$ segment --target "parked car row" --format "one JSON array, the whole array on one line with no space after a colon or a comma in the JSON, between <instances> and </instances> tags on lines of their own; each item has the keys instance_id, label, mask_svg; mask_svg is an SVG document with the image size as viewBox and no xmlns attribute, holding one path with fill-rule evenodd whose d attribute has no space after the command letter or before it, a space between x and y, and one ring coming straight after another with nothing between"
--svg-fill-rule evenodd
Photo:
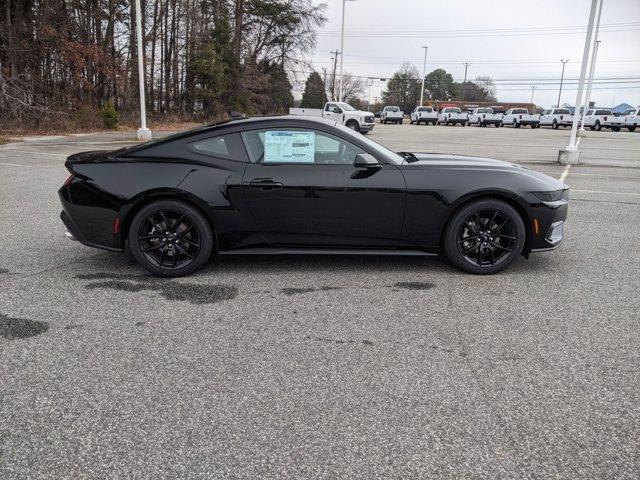
<instances>
[{"instance_id":1,"label":"parked car row","mask_svg":"<svg viewBox=\"0 0 640 480\"><path fill-rule=\"evenodd\" d=\"M565 108L555 108L544 111L540 114L534 114L523 108L512 108L503 113L495 112L491 107L479 107L469 112L463 111L458 107L444 107L439 112L431 106L417 106L409 116L410 124L417 125L423 123L427 125L472 125L480 127L491 125L498 127L509 126L515 128L526 126L533 128L548 126L554 129L562 127L571 127L574 117L570 110ZM380 122L385 124L389 123L402 124L404 119L403 111L397 106L385 106L383 110L374 114L356 109L344 102L327 102L323 109L291 108L289 113L293 115L304 115L321 117L335 121L363 134L370 132L374 128L376 115L380 117ZM633 132L640 123L640 108L632 109L619 116L613 114L610 109L595 108L587 110L585 117L585 127L598 131L604 128L619 132L623 127Z\"/></svg>"}]
</instances>

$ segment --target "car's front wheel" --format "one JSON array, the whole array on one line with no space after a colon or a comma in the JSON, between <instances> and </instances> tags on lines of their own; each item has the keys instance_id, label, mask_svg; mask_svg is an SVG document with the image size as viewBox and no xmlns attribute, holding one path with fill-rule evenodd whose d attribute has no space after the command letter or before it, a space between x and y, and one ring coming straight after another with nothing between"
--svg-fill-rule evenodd
<instances>
[{"instance_id":1,"label":"car's front wheel","mask_svg":"<svg viewBox=\"0 0 640 480\"><path fill-rule=\"evenodd\" d=\"M187 275L203 265L208 259L211 253L213 244L213 234L211 226L205 217L195 208L184 202L171 200L160 200L145 206L136 214L129 228L128 239L131 252L137 262L152 274L165 277L175 277Z\"/></svg>"},{"instance_id":2,"label":"car's front wheel","mask_svg":"<svg viewBox=\"0 0 640 480\"><path fill-rule=\"evenodd\" d=\"M477 274L492 274L502 271L512 264L521 253L525 242L526 231L522 218L514 208L505 202L495 199L486 199L472 202L454 213L446 228L444 239L444 250L450 261L459 268L467 272Z\"/></svg>"}]
</instances>

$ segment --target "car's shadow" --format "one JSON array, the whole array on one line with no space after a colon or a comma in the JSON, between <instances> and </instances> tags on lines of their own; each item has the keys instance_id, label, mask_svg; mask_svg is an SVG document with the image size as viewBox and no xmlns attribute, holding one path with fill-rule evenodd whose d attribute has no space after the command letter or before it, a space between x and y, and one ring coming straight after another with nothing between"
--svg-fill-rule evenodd
<instances>
[{"instance_id":1,"label":"car's shadow","mask_svg":"<svg viewBox=\"0 0 640 480\"><path fill-rule=\"evenodd\" d=\"M250 274L255 275L279 273L336 273L345 274L362 271L381 274L394 273L413 273L440 272L455 275L469 275L453 267L444 257L430 256L411 256L341 255L310 255L217 255L211 258L207 264L195 272L191 276L204 276ZM88 258L83 263L86 271L120 271L124 268L130 268L141 275L146 273L129 254L109 253L107 254ZM519 258L506 272L516 274L546 274L552 271L556 272L563 262L554 254L536 254L527 259Z\"/></svg>"}]
</instances>

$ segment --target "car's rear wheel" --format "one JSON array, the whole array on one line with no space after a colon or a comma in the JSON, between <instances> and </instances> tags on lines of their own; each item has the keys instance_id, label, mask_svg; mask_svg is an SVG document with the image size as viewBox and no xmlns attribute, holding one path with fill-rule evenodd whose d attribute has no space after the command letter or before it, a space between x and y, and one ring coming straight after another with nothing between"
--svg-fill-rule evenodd
<instances>
[{"instance_id":1,"label":"car's rear wheel","mask_svg":"<svg viewBox=\"0 0 640 480\"><path fill-rule=\"evenodd\" d=\"M494 199L486 199L473 202L454 213L445 230L444 243L444 250L450 261L459 268L467 272L477 274L492 274L502 271L512 264L521 253L524 245L526 232L523 220L516 210L508 204L502 201Z\"/></svg>"},{"instance_id":2,"label":"car's rear wheel","mask_svg":"<svg viewBox=\"0 0 640 480\"><path fill-rule=\"evenodd\" d=\"M635 126L629 126L631 127L627 127L628 131L630 132L634 132L636 128Z\"/></svg>"},{"instance_id":3,"label":"car's rear wheel","mask_svg":"<svg viewBox=\"0 0 640 480\"><path fill-rule=\"evenodd\" d=\"M131 252L137 262L152 274L165 277L176 277L189 274L204 264L208 259L211 253L213 244L213 234L211 226L203 215L197 209L183 202L171 200L161 200L150 204L142 208L135 216L129 229L128 239Z\"/></svg>"},{"instance_id":4,"label":"car's rear wheel","mask_svg":"<svg viewBox=\"0 0 640 480\"><path fill-rule=\"evenodd\" d=\"M602 127L599 121L596 121L595 125L594 127L596 131L601 131Z\"/></svg>"},{"instance_id":5,"label":"car's rear wheel","mask_svg":"<svg viewBox=\"0 0 640 480\"><path fill-rule=\"evenodd\" d=\"M552 124L552 128L557 130L559 127L558 122L554 119Z\"/></svg>"}]
</instances>

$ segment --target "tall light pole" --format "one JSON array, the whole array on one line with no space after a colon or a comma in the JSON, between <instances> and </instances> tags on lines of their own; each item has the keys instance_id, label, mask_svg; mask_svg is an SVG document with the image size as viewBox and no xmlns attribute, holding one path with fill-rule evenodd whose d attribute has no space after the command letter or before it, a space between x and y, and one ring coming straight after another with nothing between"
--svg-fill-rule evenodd
<instances>
[{"instance_id":1,"label":"tall light pole","mask_svg":"<svg viewBox=\"0 0 640 480\"><path fill-rule=\"evenodd\" d=\"M589 107L590 97L591 93L596 62L598 49L599 49L600 40L598 40L599 29L601 16L604 0L600 0L599 4L592 50L588 82L584 105L581 118L580 132L583 133L585 132L584 126L586 113Z\"/></svg>"},{"instance_id":2,"label":"tall light pole","mask_svg":"<svg viewBox=\"0 0 640 480\"><path fill-rule=\"evenodd\" d=\"M469 62L465 62L464 64L465 68L464 79L462 89L462 100L466 99L465 98L466 85L467 77L467 73L468 67L470 64Z\"/></svg>"},{"instance_id":3,"label":"tall light pole","mask_svg":"<svg viewBox=\"0 0 640 480\"><path fill-rule=\"evenodd\" d=\"M425 50L424 54L423 73L422 78L422 82L420 98L420 102L419 106L423 106L423 98L425 85L426 67L426 62L427 56L428 46L421 47Z\"/></svg>"},{"instance_id":4,"label":"tall light pole","mask_svg":"<svg viewBox=\"0 0 640 480\"><path fill-rule=\"evenodd\" d=\"M344 36L345 14L345 6L347 1L356 1L354 0L343 0L342 11L342 20L341 35L340 58L340 73L339 96L339 101L342 102L343 98L343 70L344 48Z\"/></svg>"},{"instance_id":5,"label":"tall light pole","mask_svg":"<svg viewBox=\"0 0 640 480\"><path fill-rule=\"evenodd\" d=\"M592 0L590 9L588 25L583 52L579 84L575 104L577 110L582 103L585 80L593 31L596 8L598 0ZM559 152L558 161L564 164L576 164L580 162L580 152L577 147L579 142L576 142L579 119L577 112L574 114L569 145Z\"/></svg>"},{"instance_id":6,"label":"tall light pole","mask_svg":"<svg viewBox=\"0 0 640 480\"><path fill-rule=\"evenodd\" d=\"M560 85L557 104L558 109L560 106L560 102L562 90L564 73L566 63L570 60L568 59L561 59L562 65L562 71Z\"/></svg>"},{"instance_id":7,"label":"tall light pole","mask_svg":"<svg viewBox=\"0 0 640 480\"><path fill-rule=\"evenodd\" d=\"M140 141L149 141L152 137L151 132L146 125L146 106L144 82L144 67L143 50L142 27L140 0L135 0L136 18L136 31L137 45L138 67L139 84L140 118L141 127L137 131L137 139Z\"/></svg>"}]
</instances>

